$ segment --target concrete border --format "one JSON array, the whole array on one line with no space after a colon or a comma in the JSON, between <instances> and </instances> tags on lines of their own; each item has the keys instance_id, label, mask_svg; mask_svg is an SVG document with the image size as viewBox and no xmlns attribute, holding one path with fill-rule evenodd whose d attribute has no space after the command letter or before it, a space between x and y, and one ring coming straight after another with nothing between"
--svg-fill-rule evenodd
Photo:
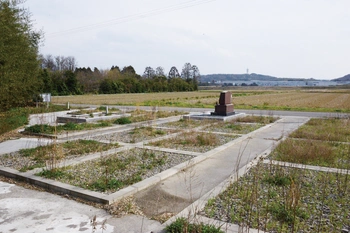
<instances>
[{"instance_id":1,"label":"concrete border","mask_svg":"<svg viewBox=\"0 0 350 233\"><path fill-rule=\"evenodd\" d=\"M196 155L196 157L175 166L143 180L109 195L91 191L64 183L40 177L34 175L34 172L38 172L40 170L30 171L23 173L13 169L5 167L0 167L0 175L1 175L20 180L24 180L29 183L33 184L53 192L67 194L76 197L83 198L83 199L98 203L111 204L125 197L132 195L174 175L181 171L190 167L210 157L214 156L218 153L224 150L233 144L238 143L259 131L279 122L279 119L273 123L266 125L256 130L235 139L225 144L204 153L188 152L185 154L192 155ZM139 145L135 145L134 147L152 149L158 150L152 147ZM176 150L163 148L161 151L176 153ZM122 147L117 150L131 149L131 147ZM89 156L96 157L96 153ZM111 150L115 153L115 148ZM180 154L182 151L178 151Z\"/></svg>"},{"instance_id":2,"label":"concrete border","mask_svg":"<svg viewBox=\"0 0 350 233\"><path fill-rule=\"evenodd\" d=\"M237 113L233 115L226 116L222 116L206 114L205 113L203 114L199 114L201 115L195 114L191 114L185 115L184 114L183 119L190 120L188 119L201 120L207 120L224 121L228 121L236 118L243 117L247 114L243 113Z\"/></svg>"}]
</instances>

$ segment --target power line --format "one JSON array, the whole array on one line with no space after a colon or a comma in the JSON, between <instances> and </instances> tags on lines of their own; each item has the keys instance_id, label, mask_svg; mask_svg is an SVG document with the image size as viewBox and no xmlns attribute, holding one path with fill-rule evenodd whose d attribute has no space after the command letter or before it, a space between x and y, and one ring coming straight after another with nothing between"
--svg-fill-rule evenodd
<instances>
[{"instance_id":1,"label":"power line","mask_svg":"<svg viewBox=\"0 0 350 233\"><path fill-rule=\"evenodd\" d=\"M217 0L192 0L173 5L144 12L136 14L134 14L110 20L97 23L79 27L74 28L52 33L48 33L46 37L56 37L71 34L93 30L98 28L107 27L113 25L120 24L140 19L144 18L148 18L153 16L184 9L216 1Z\"/></svg>"}]
</instances>

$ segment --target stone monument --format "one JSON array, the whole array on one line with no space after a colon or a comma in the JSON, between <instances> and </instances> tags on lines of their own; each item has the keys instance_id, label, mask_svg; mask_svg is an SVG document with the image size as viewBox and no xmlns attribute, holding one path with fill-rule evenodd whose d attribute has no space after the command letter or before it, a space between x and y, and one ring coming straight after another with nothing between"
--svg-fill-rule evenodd
<instances>
[{"instance_id":1,"label":"stone monument","mask_svg":"<svg viewBox=\"0 0 350 233\"><path fill-rule=\"evenodd\" d=\"M231 92L224 91L220 93L219 103L216 104L215 108L215 112L211 112L211 115L222 116L230 116L235 114L234 109L234 107L232 103L232 96Z\"/></svg>"}]
</instances>

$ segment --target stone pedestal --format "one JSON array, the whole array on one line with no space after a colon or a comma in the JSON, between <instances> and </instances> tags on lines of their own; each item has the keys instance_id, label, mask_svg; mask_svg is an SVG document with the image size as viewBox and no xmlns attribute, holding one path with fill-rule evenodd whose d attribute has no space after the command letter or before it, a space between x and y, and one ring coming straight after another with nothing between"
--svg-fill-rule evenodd
<instances>
[{"instance_id":1,"label":"stone pedestal","mask_svg":"<svg viewBox=\"0 0 350 233\"><path fill-rule=\"evenodd\" d=\"M219 102L215 107L215 112L212 112L211 115L226 116L234 115L235 114L234 109L234 107L232 103L232 96L231 92L221 92L220 95Z\"/></svg>"}]
</instances>

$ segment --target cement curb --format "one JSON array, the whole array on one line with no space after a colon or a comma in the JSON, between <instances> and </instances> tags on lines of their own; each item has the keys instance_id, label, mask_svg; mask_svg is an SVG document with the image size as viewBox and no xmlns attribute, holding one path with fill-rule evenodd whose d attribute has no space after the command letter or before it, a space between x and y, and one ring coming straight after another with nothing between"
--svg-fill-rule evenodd
<instances>
[{"instance_id":1,"label":"cement curb","mask_svg":"<svg viewBox=\"0 0 350 233\"><path fill-rule=\"evenodd\" d=\"M213 156L218 153L239 142L249 137L257 131L262 130L276 123L277 121L236 139L202 154L200 153L189 152L185 154L193 154L197 156L187 161L177 165L153 176L108 195L83 189L78 187L40 177L33 175L34 171L30 171L25 173L22 173L16 170L4 167L0 167L0 174L9 177L27 181L27 182L44 188L53 192L62 193L81 198L98 203L111 204L123 198L134 194L140 191L152 186L165 179L176 174L181 171L201 162L206 159ZM93 158L96 158L102 154L99 153L94 153L89 155L89 158L85 158L79 162ZM121 150L131 149L133 147L122 147L117 149L118 151ZM161 151L164 151L173 153L177 150L169 149L165 149ZM113 149L104 153L110 153L108 152L114 153L116 149ZM73 160L70 164L74 164ZM147 146L141 148L148 148ZM134 147L140 147L139 145ZM39 170L35 170L37 173Z\"/></svg>"},{"instance_id":2,"label":"cement curb","mask_svg":"<svg viewBox=\"0 0 350 233\"><path fill-rule=\"evenodd\" d=\"M282 161L272 160L264 160L263 163L265 164L269 164L287 167L303 169L311 170L315 171L326 172L342 174L350 174L350 170L344 169L340 169L328 167L317 166L301 164L291 163Z\"/></svg>"},{"instance_id":3,"label":"cement curb","mask_svg":"<svg viewBox=\"0 0 350 233\"><path fill-rule=\"evenodd\" d=\"M177 219L183 217L192 221L199 222L200 218L197 218L197 212L205 207L206 204L209 199L214 197L218 195L223 191L228 188L230 184L236 181L241 177L247 173L251 168L257 164L260 159L265 157L269 155L276 146L272 146L272 147L266 150L254 158L252 161L241 168L234 174L229 177L214 188L205 194L185 209L162 224L162 229L158 229L158 232L162 232L165 227L169 225ZM240 227L232 223L230 229L238 229L235 231L229 231L232 232L240 232Z\"/></svg>"}]
</instances>

